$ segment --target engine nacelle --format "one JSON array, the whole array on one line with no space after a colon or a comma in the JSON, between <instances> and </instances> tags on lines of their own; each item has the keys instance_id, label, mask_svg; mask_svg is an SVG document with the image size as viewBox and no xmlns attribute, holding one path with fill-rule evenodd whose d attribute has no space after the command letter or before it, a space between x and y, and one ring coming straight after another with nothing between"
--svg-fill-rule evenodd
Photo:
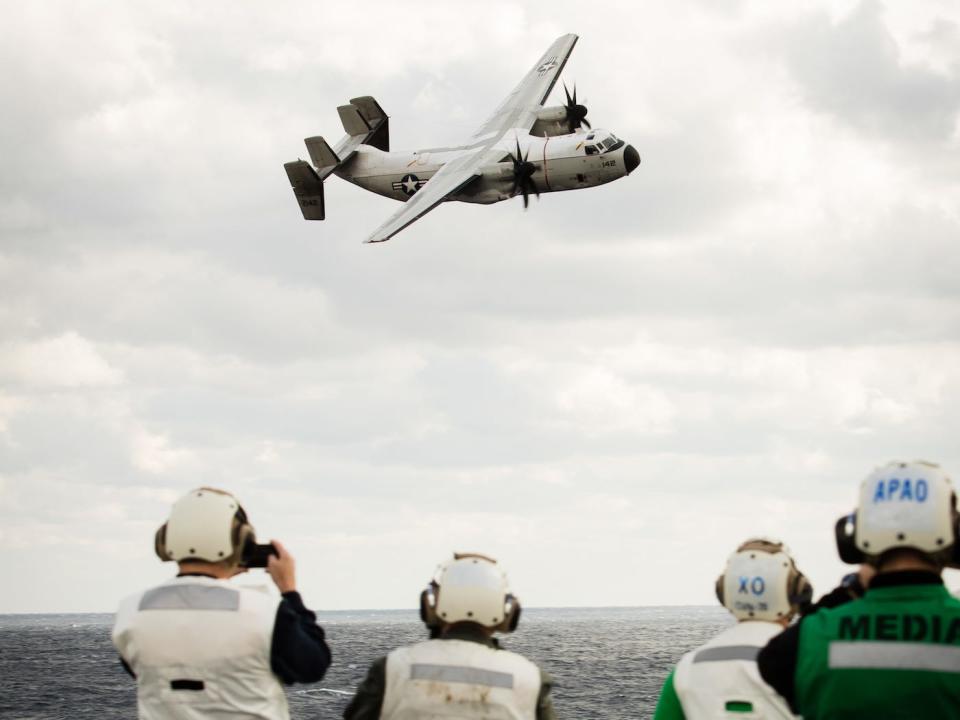
<instances>
[{"instance_id":1,"label":"engine nacelle","mask_svg":"<svg viewBox=\"0 0 960 720\"><path fill-rule=\"evenodd\" d=\"M541 137L549 137L570 134L570 130L567 117L567 109L564 105L545 107L539 112L536 120L530 131L530 135Z\"/></svg>"}]
</instances>

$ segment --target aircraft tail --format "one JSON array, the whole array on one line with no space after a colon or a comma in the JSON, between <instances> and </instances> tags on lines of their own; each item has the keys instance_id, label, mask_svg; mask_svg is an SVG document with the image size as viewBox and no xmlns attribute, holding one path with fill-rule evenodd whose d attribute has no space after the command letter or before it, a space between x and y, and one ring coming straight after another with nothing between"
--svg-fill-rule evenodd
<instances>
[{"instance_id":1,"label":"aircraft tail","mask_svg":"<svg viewBox=\"0 0 960 720\"><path fill-rule=\"evenodd\" d=\"M313 166L302 160L286 163L284 167L305 219L310 220L323 220L325 216L323 182L331 173L350 162L361 144L369 145L385 152L389 152L389 132L388 117L374 98L368 95L351 99L350 103L337 108L346 135L333 148L320 136L311 137L304 140Z\"/></svg>"}]
</instances>

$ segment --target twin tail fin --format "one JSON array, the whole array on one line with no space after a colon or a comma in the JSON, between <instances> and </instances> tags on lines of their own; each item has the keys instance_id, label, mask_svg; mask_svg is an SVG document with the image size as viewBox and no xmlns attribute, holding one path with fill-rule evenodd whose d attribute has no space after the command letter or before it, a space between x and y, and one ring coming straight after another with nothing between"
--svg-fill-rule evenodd
<instances>
[{"instance_id":1,"label":"twin tail fin","mask_svg":"<svg viewBox=\"0 0 960 720\"><path fill-rule=\"evenodd\" d=\"M304 218L308 220L323 220L325 216L323 181L338 168L350 162L361 143L389 152L389 118L374 98L369 95L351 99L350 103L337 108L346 135L332 148L322 136L306 138L305 143L312 165L303 160L285 163L284 168Z\"/></svg>"}]
</instances>

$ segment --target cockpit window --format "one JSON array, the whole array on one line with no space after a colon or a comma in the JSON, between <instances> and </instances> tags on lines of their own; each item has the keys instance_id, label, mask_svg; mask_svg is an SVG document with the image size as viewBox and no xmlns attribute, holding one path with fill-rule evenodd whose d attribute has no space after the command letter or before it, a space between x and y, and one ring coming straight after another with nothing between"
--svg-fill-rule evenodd
<instances>
[{"instance_id":1,"label":"cockpit window","mask_svg":"<svg viewBox=\"0 0 960 720\"><path fill-rule=\"evenodd\" d=\"M592 145L588 145L584 148L586 155L592 155L611 152L624 146L624 142L611 133L604 133L601 140ZM587 141L597 137L597 133L591 133L587 137Z\"/></svg>"},{"instance_id":2,"label":"cockpit window","mask_svg":"<svg viewBox=\"0 0 960 720\"><path fill-rule=\"evenodd\" d=\"M608 152L619 149L625 144L623 140L618 139L612 136L607 142L607 147L606 151Z\"/></svg>"}]
</instances>

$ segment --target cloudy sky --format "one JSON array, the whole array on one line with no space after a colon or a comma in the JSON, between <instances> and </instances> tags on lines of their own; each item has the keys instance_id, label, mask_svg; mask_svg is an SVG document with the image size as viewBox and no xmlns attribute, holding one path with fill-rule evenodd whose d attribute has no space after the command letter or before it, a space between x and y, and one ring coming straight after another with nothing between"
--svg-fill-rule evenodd
<instances>
[{"instance_id":1,"label":"cloudy sky","mask_svg":"<svg viewBox=\"0 0 960 720\"><path fill-rule=\"evenodd\" d=\"M737 542L760 532L785 538L818 589L826 591L844 570L832 546L832 521L852 506L860 479L881 461L924 456L960 473L960 11L954 1L780 3L679 0L673 3L366 2L361 4L194 2L6 2L0 32L0 158L0 564L4 572L0 612L109 611L121 596L171 574L152 554L152 536L176 496L201 483L232 489L245 504L261 536L281 538L296 552L306 602L318 608L411 607L436 563L456 548L500 556L526 605L709 604L715 577ZM590 106L590 119L637 146L644 162L631 177L601 188L544 196L525 213L519 200L491 206L444 205L385 245L360 244L396 205L334 178L327 183L327 221L303 222L283 172L282 162L306 156L302 137L343 134L335 108L355 95L373 94L391 116L392 145L398 149L456 143L473 131L558 34L582 36L564 74Z\"/></svg>"}]
</instances>

